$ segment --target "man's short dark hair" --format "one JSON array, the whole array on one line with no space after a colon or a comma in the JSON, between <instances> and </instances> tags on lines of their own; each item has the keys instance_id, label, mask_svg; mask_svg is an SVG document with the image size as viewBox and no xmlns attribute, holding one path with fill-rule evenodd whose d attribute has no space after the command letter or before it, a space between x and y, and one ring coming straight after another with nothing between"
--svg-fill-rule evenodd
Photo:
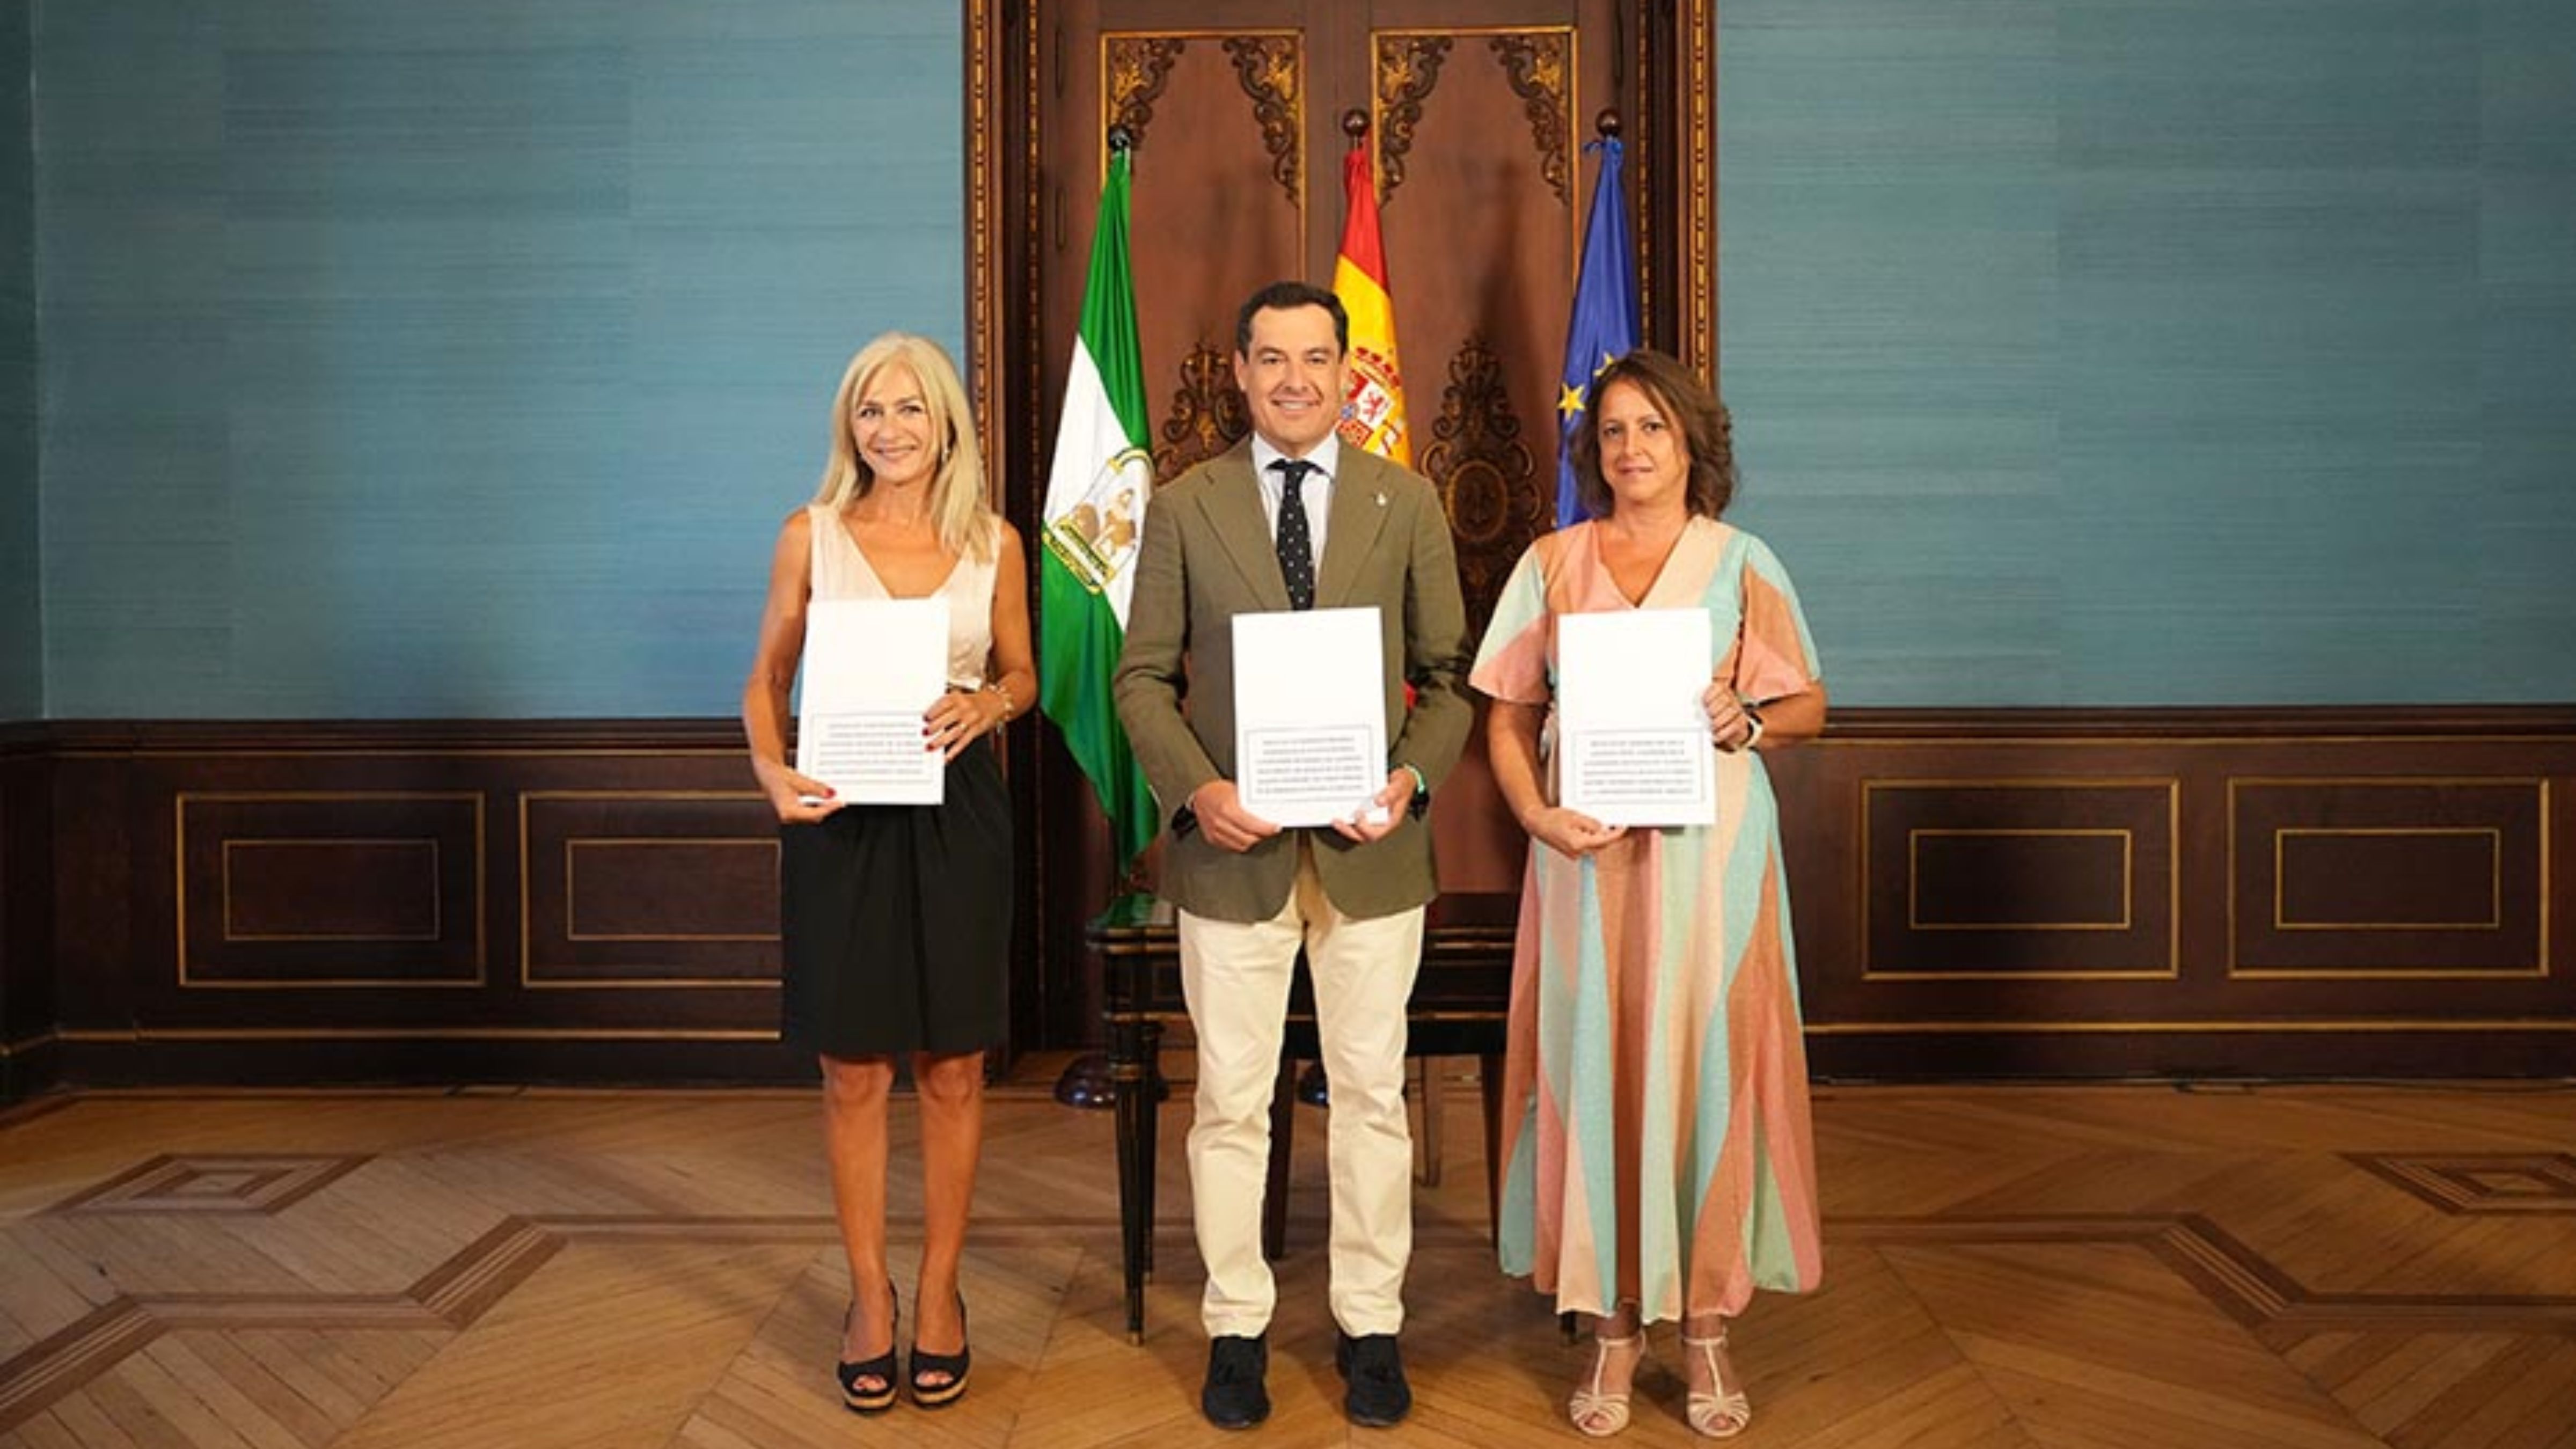
<instances>
[{"instance_id":1,"label":"man's short dark hair","mask_svg":"<svg viewBox=\"0 0 2576 1449\"><path fill-rule=\"evenodd\" d=\"M1324 308L1332 318L1337 346L1346 355L1349 347L1349 323L1347 311L1333 291L1300 281L1282 280L1265 286L1248 298L1239 311L1236 331L1237 355L1248 356L1254 317L1261 310L1291 310L1311 306Z\"/></svg>"}]
</instances>

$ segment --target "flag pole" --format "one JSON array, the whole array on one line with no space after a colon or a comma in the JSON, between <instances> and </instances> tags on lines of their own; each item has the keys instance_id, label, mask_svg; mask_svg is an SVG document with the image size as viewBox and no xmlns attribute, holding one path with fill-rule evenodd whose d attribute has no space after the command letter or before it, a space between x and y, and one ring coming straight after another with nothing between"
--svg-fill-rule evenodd
<instances>
[{"instance_id":1,"label":"flag pole","mask_svg":"<svg viewBox=\"0 0 2576 1449\"><path fill-rule=\"evenodd\" d=\"M1096 1049L1079 1053L1061 1072L1052 1092L1061 1105L1091 1109L1114 1108L1119 1089L1106 1052ZM1144 889L1145 851L1124 863L1110 893L1113 899ZM1130 156L1131 177L1137 141L1134 131L1123 123L1110 126L1103 137L1114 166L1116 156ZM1158 1100L1169 1094L1154 1061L1145 1063L1146 1081ZM1116 822L1105 818L1110 850L1114 857L1121 849Z\"/></svg>"},{"instance_id":2,"label":"flag pole","mask_svg":"<svg viewBox=\"0 0 2576 1449\"><path fill-rule=\"evenodd\" d=\"M1295 1099L1306 1106L1328 1107L1330 1094L1328 1074L1322 1062L1318 1060L1308 1063L1299 1075L1294 1090ZM1358 152L1368 145L1372 122L1370 115L1364 108L1354 107L1345 110L1340 119L1340 126L1346 137L1346 154ZM1381 184L1371 157L1369 176L1372 200Z\"/></svg>"},{"instance_id":3,"label":"flag pole","mask_svg":"<svg viewBox=\"0 0 2576 1449\"><path fill-rule=\"evenodd\" d=\"M1616 358L1636 348L1643 341L1623 174L1622 119L1615 109L1603 109L1595 118L1596 137L1584 150L1601 153L1577 260L1559 391L1555 526L1565 528L1589 516L1571 462L1571 447L1596 377Z\"/></svg>"},{"instance_id":4,"label":"flag pole","mask_svg":"<svg viewBox=\"0 0 2576 1449\"><path fill-rule=\"evenodd\" d=\"M1140 850L1125 862L1120 878L1113 888L1113 897L1144 890L1147 873L1146 862L1147 850ZM1128 155L1131 185L1134 165L1133 153L1139 145L1136 133L1124 123L1114 123L1105 132L1105 143L1113 158ZM1104 814L1104 823L1108 826L1113 857L1121 850L1121 842L1115 822L1107 821ZM1155 1078L1158 1095L1168 1095L1156 1072ZM1106 1056L1101 1054L1101 1069L1106 1072ZM1068 1102L1069 1105L1093 1105L1097 1104Z\"/></svg>"}]
</instances>

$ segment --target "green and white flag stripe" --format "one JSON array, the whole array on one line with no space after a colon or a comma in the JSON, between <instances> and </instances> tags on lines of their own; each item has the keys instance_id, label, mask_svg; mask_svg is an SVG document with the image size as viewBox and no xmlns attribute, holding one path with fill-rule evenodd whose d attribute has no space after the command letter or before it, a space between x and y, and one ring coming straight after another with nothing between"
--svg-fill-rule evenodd
<instances>
[{"instance_id":1,"label":"green and white flag stripe","mask_svg":"<svg viewBox=\"0 0 2576 1449\"><path fill-rule=\"evenodd\" d=\"M1152 840L1157 824L1153 798L1118 722L1111 692L1132 586L1132 570L1152 487L1152 461L1144 447L1147 414L1129 254L1130 162L1124 150L1114 154L1101 198L1079 331L1074 347L1046 498L1041 571L1039 672L1041 708L1056 724L1108 817L1121 870Z\"/></svg>"}]
</instances>

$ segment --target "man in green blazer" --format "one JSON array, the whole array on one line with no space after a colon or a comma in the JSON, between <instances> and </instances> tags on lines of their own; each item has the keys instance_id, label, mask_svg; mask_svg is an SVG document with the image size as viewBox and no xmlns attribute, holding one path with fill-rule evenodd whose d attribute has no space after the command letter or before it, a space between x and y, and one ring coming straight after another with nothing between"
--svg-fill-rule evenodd
<instances>
[{"instance_id":1,"label":"man in green blazer","mask_svg":"<svg viewBox=\"0 0 2576 1449\"><path fill-rule=\"evenodd\" d=\"M1411 1405L1397 1346L1411 1233L1411 1143L1403 1096L1406 1006L1418 965L1424 905L1438 892L1425 805L1460 754L1470 722L1464 613L1446 513L1433 487L1413 472L1343 442L1336 432L1347 382L1348 318L1330 291L1287 281L1257 291L1238 315L1235 366L1254 436L1159 490L1148 508L1115 690L1121 722L1169 820L1159 891L1177 907L1184 990L1198 1043L1198 1084L1189 1150L1197 1240L1209 1274L1201 1312L1212 1343L1201 1407L1219 1427L1243 1428L1267 1416L1266 1335L1276 1291L1259 1243L1270 1111L1292 969L1302 948L1314 983L1321 1051L1331 1085L1331 1302L1350 1418L1366 1426L1396 1423ZM1379 810L1321 828L1283 829L1244 810L1236 786L1234 616L1250 612L1369 606L1379 608L1389 762Z\"/></svg>"}]
</instances>

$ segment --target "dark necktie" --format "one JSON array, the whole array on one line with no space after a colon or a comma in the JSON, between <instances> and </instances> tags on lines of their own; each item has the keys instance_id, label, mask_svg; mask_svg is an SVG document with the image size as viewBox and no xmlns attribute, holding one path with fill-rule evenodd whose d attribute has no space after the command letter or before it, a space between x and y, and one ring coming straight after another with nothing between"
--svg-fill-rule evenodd
<instances>
[{"instance_id":1,"label":"dark necktie","mask_svg":"<svg viewBox=\"0 0 2576 1449\"><path fill-rule=\"evenodd\" d=\"M1305 476L1319 469L1307 460L1282 458L1268 465L1282 476L1282 493L1276 533L1276 548L1292 610L1308 610L1314 602L1315 580L1309 521L1300 497L1300 485Z\"/></svg>"}]
</instances>

